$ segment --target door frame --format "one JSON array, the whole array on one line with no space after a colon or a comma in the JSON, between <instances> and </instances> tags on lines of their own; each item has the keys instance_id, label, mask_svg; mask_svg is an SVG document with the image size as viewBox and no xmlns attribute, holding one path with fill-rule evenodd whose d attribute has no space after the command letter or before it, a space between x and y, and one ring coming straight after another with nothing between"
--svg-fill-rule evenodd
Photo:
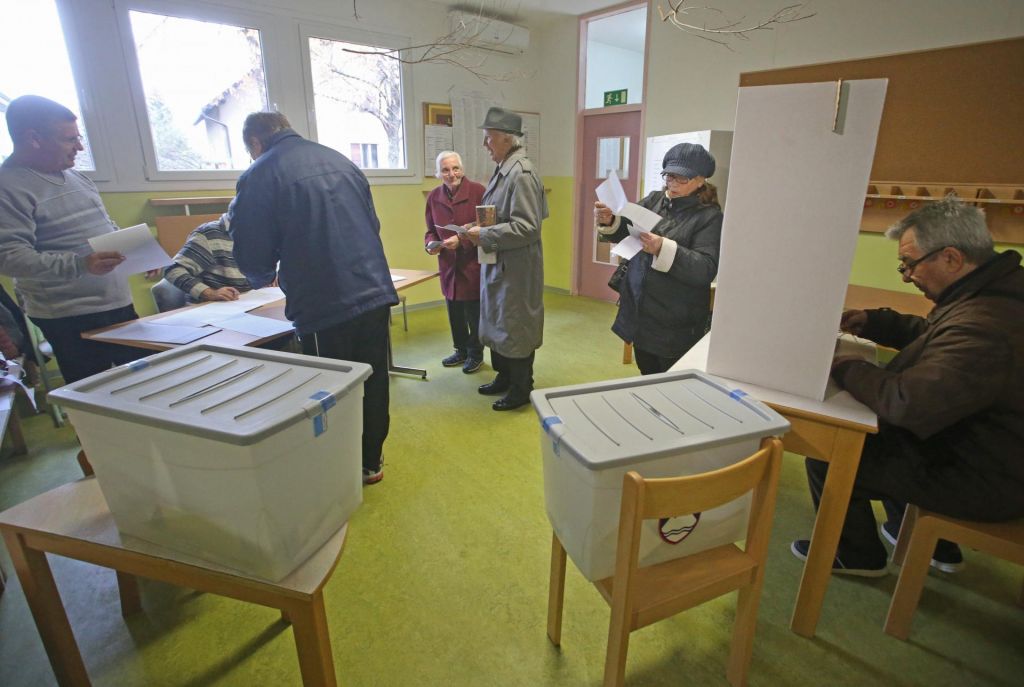
<instances>
[{"instance_id":1,"label":"door frame","mask_svg":"<svg viewBox=\"0 0 1024 687\"><path fill-rule=\"evenodd\" d=\"M610 7L580 15L578 19L579 41L577 79L577 95L575 128L574 179L583 178L583 131L584 117L591 115L640 111L640 122L639 161L642 169L646 151L646 103L648 92L648 80L652 22L650 0L630 0ZM643 101L639 104L585 109L588 25L590 21L615 15L645 6L647 10L647 22L645 35L643 77ZM574 191L573 195L572 234L571 295L579 295L581 279L580 260L584 259L577 249L580 244L581 216L589 210Z\"/></svg>"}]
</instances>

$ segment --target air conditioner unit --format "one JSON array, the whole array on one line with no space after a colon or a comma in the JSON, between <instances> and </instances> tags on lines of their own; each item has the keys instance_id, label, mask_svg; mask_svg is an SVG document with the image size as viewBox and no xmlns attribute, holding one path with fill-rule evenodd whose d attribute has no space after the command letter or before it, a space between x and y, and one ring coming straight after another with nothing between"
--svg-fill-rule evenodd
<instances>
[{"instance_id":1,"label":"air conditioner unit","mask_svg":"<svg viewBox=\"0 0 1024 687\"><path fill-rule=\"evenodd\" d=\"M465 42L481 49L510 54L523 54L529 46L529 29L477 14L454 11L448 14L450 31L454 42Z\"/></svg>"}]
</instances>

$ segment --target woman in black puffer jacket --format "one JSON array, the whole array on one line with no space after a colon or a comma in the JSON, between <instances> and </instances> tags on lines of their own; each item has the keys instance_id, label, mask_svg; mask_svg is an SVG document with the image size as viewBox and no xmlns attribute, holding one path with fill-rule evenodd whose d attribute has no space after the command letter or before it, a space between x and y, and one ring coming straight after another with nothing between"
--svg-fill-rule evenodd
<instances>
[{"instance_id":1,"label":"woman in black puffer jacket","mask_svg":"<svg viewBox=\"0 0 1024 687\"><path fill-rule=\"evenodd\" d=\"M663 160L664 189L650 193L639 204L664 218L651 231L638 234L644 248L632 258L620 288L619 310L612 329L622 340L633 344L637 365L643 375L666 371L706 333L710 310L710 286L717 273L723 216L714 186L705 181L715 172L715 160L701 145L682 142L670 149ZM601 241L620 242L630 234L631 220L616 215L605 205L597 201L594 210Z\"/></svg>"}]
</instances>

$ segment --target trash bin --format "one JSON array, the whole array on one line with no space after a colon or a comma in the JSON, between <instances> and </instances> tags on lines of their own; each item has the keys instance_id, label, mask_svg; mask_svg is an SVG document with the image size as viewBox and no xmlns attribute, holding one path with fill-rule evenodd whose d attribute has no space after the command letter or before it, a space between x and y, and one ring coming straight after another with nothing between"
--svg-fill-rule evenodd
<instances>
[{"instance_id":1,"label":"trash bin","mask_svg":"<svg viewBox=\"0 0 1024 687\"><path fill-rule=\"evenodd\" d=\"M371 374L369 365L258 349L223 347L198 343L148 357L58 389L50 394L66 408L120 532L257 577L277 582L303 562L346 522L361 502L362 382Z\"/></svg>"},{"instance_id":2,"label":"trash bin","mask_svg":"<svg viewBox=\"0 0 1024 687\"><path fill-rule=\"evenodd\" d=\"M762 437L783 434L790 425L783 417L741 391L727 389L699 371L687 370L629 379L537 390L530 397L541 423L545 503L550 522L564 548L585 577L593 581L613 575L623 477L630 470L647 478L672 477L703 473L733 464L757 451ZM687 555L744 538L750 503L750 494L710 511L659 521L644 521L639 556L639 565L646 566Z\"/></svg>"}]
</instances>

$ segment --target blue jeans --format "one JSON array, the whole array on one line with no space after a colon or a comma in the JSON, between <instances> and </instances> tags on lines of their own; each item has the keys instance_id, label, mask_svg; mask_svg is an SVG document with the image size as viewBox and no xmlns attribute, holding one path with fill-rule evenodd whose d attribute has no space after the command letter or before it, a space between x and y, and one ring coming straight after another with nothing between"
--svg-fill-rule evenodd
<instances>
[{"instance_id":1,"label":"blue jeans","mask_svg":"<svg viewBox=\"0 0 1024 687\"><path fill-rule=\"evenodd\" d=\"M66 385L81 380L115 366L127 363L151 355L153 351L99 341L84 340L80 337L83 332L138 319L133 306L129 305L124 307L96 313L58 318L43 318L31 317L53 349L62 376Z\"/></svg>"}]
</instances>

